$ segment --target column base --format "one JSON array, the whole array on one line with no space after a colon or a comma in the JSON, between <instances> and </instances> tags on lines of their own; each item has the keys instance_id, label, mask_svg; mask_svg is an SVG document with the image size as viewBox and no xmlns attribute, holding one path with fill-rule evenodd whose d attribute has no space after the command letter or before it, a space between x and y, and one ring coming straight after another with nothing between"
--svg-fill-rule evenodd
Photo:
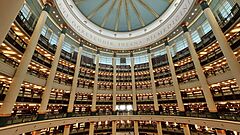
<instances>
[{"instance_id":1,"label":"column base","mask_svg":"<svg viewBox=\"0 0 240 135\"><path fill-rule=\"evenodd\" d=\"M208 118L217 119L219 118L218 112L209 112L207 115Z\"/></svg>"},{"instance_id":2,"label":"column base","mask_svg":"<svg viewBox=\"0 0 240 135\"><path fill-rule=\"evenodd\" d=\"M73 117L75 113L71 112L67 112L66 118L67 117Z\"/></svg>"},{"instance_id":3,"label":"column base","mask_svg":"<svg viewBox=\"0 0 240 135\"><path fill-rule=\"evenodd\" d=\"M178 115L181 116L186 116L186 113L184 112L178 112Z\"/></svg>"},{"instance_id":4,"label":"column base","mask_svg":"<svg viewBox=\"0 0 240 135\"><path fill-rule=\"evenodd\" d=\"M138 112L137 111L133 111L133 115L138 115Z\"/></svg>"},{"instance_id":5,"label":"column base","mask_svg":"<svg viewBox=\"0 0 240 135\"><path fill-rule=\"evenodd\" d=\"M0 119L1 123L0 121L0 127L5 126L7 125L11 117L12 116L1 116Z\"/></svg>"},{"instance_id":6,"label":"column base","mask_svg":"<svg viewBox=\"0 0 240 135\"><path fill-rule=\"evenodd\" d=\"M95 112L91 112L91 116L96 116L98 114Z\"/></svg>"},{"instance_id":7,"label":"column base","mask_svg":"<svg viewBox=\"0 0 240 135\"><path fill-rule=\"evenodd\" d=\"M154 111L154 115L160 115L160 112L158 111Z\"/></svg>"},{"instance_id":8,"label":"column base","mask_svg":"<svg viewBox=\"0 0 240 135\"><path fill-rule=\"evenodd\" d=\"M113 110L112 115L117 115L117 113L118 112L114 111Z\"/></svg>"},{"instance_id":9,"label":"column base","mask_svg":"<svg viewBox=\"0 0 240 135\"><path fill-rule=\"evenodd\" d=\"M41 120L45 120L45 114L38 114L37 116L37 120L40 121Z\"/></svg>"}]
</instances>

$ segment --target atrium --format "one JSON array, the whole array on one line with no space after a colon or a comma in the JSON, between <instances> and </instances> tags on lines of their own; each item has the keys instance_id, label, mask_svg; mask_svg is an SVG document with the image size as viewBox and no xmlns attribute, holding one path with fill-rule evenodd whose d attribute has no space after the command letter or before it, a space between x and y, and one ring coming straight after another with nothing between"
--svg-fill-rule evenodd
<instances>
[{"instance_id":1,"label":"atrium","mask_svg":"<svg viewBox=\"0 0 240 135\"><path fill-rule=\"evenodd\" d=\"M240 26L240 0L0 0L0 135L240 135Z\"/></svg>"}]
</instances>

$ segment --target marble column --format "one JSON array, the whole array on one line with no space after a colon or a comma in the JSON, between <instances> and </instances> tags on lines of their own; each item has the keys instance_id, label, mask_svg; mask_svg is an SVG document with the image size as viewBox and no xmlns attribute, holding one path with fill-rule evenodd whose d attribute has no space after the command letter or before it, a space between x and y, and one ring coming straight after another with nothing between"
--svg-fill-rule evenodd
<instances>
[{"instance_id":1,"label":"marble column","mask_svg":"<svg viewBox=\"0 0 240 135\"><path fill-rule=\"evenodd\" d=\"M135 75L134 65L135 66L134 60L133 53L130 54L131 60L131 72L132 86L132 91L133 105L133 113L136 114L137 114L137 102L136 95L137 97L136 90Z\"/></svg>"},{"instance_id":2,"label":"marble column","mask_svg":"<svg viewBox=\"0 0 240 135\"><path fill-rule=\"evenodd\" d=\"M191 134L188 124L182 124L183 132L184 130L184 135L191 135Z\"/></svg>"},{"instance_id":3,"label":"marble column","mask_svg":"<svg viewBox=\"0 0 240 135\"><path fill-rule=\"evenodd\" d=\"M227 40L215 17L207 2L208 1L202 0L198 0L203 11L209 23L216 38L223 54L225 57L234 78L235 78L238 85L239 87L240 85L240 65L236 57Z\"/></svg>"},{"instance_id":4,"label":"marble column","mask_svg":"<svg viewBox=\"0 0 240 135\"><path fill-rule=\"evenodd\" d=\"M217 112L217 109L215 103L213 99L212 93L211 93L209 85L207 81L207 79L205 75L199 60L198 57L198 55L196 51L190 34L187 27L187 23L183 23L182 27L184 32L184 35L187 41L189 50L194 64L195 68L196 71L202 88L203 92L208 108L210 112L215 113Z\"/></svg>"},{"instance_id":5,"label":"marble column","mask_svg":"<svg viewBox=\"0 0 240 135\"><path fill-rule=\"evenodd\" d=\"M94 122L90 122L89 135L94 135Z\"/></svg>"},{"instance_id":6,"label":"marble column","mask_svg":"<svg viewBox=\"0 0 240 135\"><path fill-rule=\"evenodd\" d=\"M44 92L43 91L42 99L40 107L38 111L39 114L41 115L46 113L49 100L53 85L55 76L56 74L57 69L59 60L60 58L62 47L62 46L64 42L66 30L66 28L63 28L62 32L61 33L57 44L57 48L54 56L54 60L52 62L50 72L47 79Z\"/></svg>"},{"instance_id":7,"label":"marble column","mask_svg":"<svg viewBox=\"0 0 240 135\"><path fill-rule=\"evenodd\" d=\"M6 116L10 116L18 95L22 84L26 75L28 68L28 66L30 63L39 39L42 29L45 24L48 14L49 10L50 12L51 6L50 4L45 4L45 5L42 12L41 13L35 28L29 42L27 47L21 59L21 61L17 68L12 80L12 83L11 83L5 98L2 106L0 109L0 116L4 117Z\"/></svg>"},{"instance_id":8,"label":"marble column","mask_svg":"<svg viewBox=\"0 0 240 135\"><path fill-rule=\"evenodd\" d=\"M134 135L139 135L139 130L138 121L134 121Z\"/></svg>"},{"instance_id":9,"label":"marble column","mask_svg":"<svg viewBox=\"0 0 240 135\"><path fill-rule=\"evenodd\" d=\"M92 108L91 109L92 113L94 113L95 115L96 111L96 102L98 87L98 80L99 66L99 62L100 52L98 49L96 56L95 60L96 59L95 69L94 82L93 94L92 101Z\"/></svg>"},{"instance_id":10,"label":"marble column","mask_svg":"<svg viewBox=\"0 0 240 135\"><path fill-rule=\"evenodd\" d=\"M83 45L81 42L79 49L78 48L78 53L76 62L74 75L72 84L70 96L68 108L67 112L70 113L74 112L73 111L74 104L76 92L78 80L79 73L80 69L81 57L83 46Z\"/></svg>"},{"instance_id":11,"label":"marble column","mask_svg":"<svg viewBox=\"0 0 240 135\"><path fill-rule=\"evenodd\" d=\"M0 44L3 43L4 40L11 27L11 26L22 7L24 3L24 0L1 0L0 11L0 21L1 19L0 24L1 27L0 32Z\"/></svg>"},{"instance_id":12,"label":"marble column","mask_svg":"<svg viewBox=\"0 0 240 135\"><path fill-rule=\"evenodd\" d=\"M161 122L158 121L157 124L157 135L163 135Z\"/></svg>"},{"instance_id":13,"label":"marble column","mask_svg":"<svg viewBox=\"0 0 240 135\"><path fill-rule=\"evenodd\" d=\"M69 135L70 133L70 131L71 125L66 125L65 124L64 129L63 135Z\"/></svg>"},{"instance_id":14,"label":"marble column","mask_svg":"<svg viewBox=\"0 0 240 135\"><path fill-rule=\"evenodd\" d=\"M116 135L116 128L117 124L116 121L112 121L112 135Z\"/></svg>"},{"instance_id":15,"label":"marble column","mask_svg":"<svg viewBox=\"0 0 240 135\"><path fill-rule=\"evenodd\" d=\"M180 89L176 73L172 57L170 50L170 47L168 42L166 39L165 43L168 60L170 70L172 78L174 89L176 96L178 106L180 113L185 113L184 105L183 102Z\"/></svg>"},{"instance_id":16,"label":"marble column","mask_svg":"<svg viewBox=\"0 0 240 135\"><path fill-rule=\"evenodd\" d=\"M223 129L216 129L216 134L219 135L226 135L226 131Z\"/></svg>"},{"instance_id":17,"label":"marble column","mask_svg":"<svg viewBox=\"0 0 240 135\"><path fill-rule=\"evenodd\" d=\"M113 99L113 103L112 108L113 112L111 113L116 114L116 96L117 92L116 94L117 88L117 83L116 74L117 76L116 67L116 54L115 52L112 59L113 71L113 91L112 95Z\"/></svg>"},{"instance_id":18,"label":"marble column","mask_svg":"<svg viewBox=\"0 0 240 135\"><path fill-rule=\"evenodd\" d=\"M156 88L154 76L153 66L152 63L152 59L150 49L148 49L148 54L149 66L149 70L151 79L152 91L154 103L154 108L155 114L159 114L159 108L157 95L156 92L157 94Z\"/></svg>"}]
</instances>

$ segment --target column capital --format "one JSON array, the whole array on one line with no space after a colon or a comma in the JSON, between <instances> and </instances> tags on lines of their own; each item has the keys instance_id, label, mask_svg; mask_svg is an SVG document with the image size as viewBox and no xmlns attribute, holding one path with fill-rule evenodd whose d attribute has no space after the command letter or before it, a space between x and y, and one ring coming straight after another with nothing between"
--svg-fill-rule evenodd
<instances>
[{"instance_id":1,"label":"column capital","mask_svg":"<svg viewBox=\"0 0 240 135\"><path fill-rule=\"evenodd\" d=\"M84 46L83 42L80 42L79 47L83 47Z\"/></svg>"},{"instance_id":2,"label":"column capital","mask_svg":"<svg viewBox=\"0 0 240 135\"><path fill-rule=\"evenodd\" d=\"M131 52L130 55L130 57L133 57L133 52Z\"/></svg>"},{"instance_id":3,"label":"column capital","mask_svg":"<svg viewBox=\"0 0 240 135\"><path fill-rule=\"evenodd\" d=\"M165 47L168 46L169 46L169 42L167 41L170 39L166 38L164 39Z\"/></svg>"},{"instance_id":4,"label":"column capital","mask_svg":"<svg viewBox=\"0 0 240 135\"><path fill-rule=\"evenodd\" d=\"M100 50L98 48L97 50L97 54L100 54Z\"/></svg>"},{"instance_id":5,"label":"column capital","mask_svg":"<svg viewBox=\"0 0 240 135\"><path fill-rule=\"evenodd\" d=\"M52 2L47 0L48 1L44 2L43 12L44 11L45 11L49 13L50 12L53 5L53 3Z\"/></svg>"},{"instance_id":6,"label":"column capital","mask_svg":"<svg viewBox=\"0 0 240 135\"><path fill-rule=\"evenodd\" d=\"M114 52L113 55L113 57L116 57L116 52Z\"/></svg>"},{"instance_id":7,"label":"column capital","mask_svg":"<svg viewBox=\"0 0 240 135\"><path fill-rule=\"evenodd\" d=\"M205 0L197 0L197 3L199 3L203 11L204 10L207 8L209 8L208 2Z\"/></svg>"},{"instance_id":8,"label":"column capital","mask_svg":"<svg viewBox=\"0 0 240 135\"><path fill-rule=\"evenodd\" d=\"M148 47L147 52L147 53L151 53L151 51Z\"/></svg>"},{"instance_id":9,"label":"column capital","mask_svg":"<svg viewBox=\"0 0 240 135\"><path fill-rule=\"evenodd\" d=\"M184 33L187 32L188 32L188 24L190 23L186 22L183 22L181 25L182 28Z\"/></svg>"}]
</instances>

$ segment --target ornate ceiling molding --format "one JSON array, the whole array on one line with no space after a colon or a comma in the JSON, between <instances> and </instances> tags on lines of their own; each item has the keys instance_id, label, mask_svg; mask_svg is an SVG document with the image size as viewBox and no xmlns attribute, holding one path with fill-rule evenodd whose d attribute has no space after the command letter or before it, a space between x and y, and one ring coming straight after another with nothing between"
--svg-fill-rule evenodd
<instances>
[{"instance_id":1,"label":"ornate ceiling molding","mask_svg":"<svg viewBox=\"0 0 240 135\"><path fill-rule=\"evenodd\" d=\"M90 21L79 11L72 0L55 0L56 6L64 19L73 30L86 40L100 47L116 50L130 50L139 48L147 46L165 37L170 33L178 26L179 26L184 19L195 3L195 0L175 0L163 15L162 15L152 23L141 29L129 32L115 32L103 29Z\"/></svg>"}]
</instances>

